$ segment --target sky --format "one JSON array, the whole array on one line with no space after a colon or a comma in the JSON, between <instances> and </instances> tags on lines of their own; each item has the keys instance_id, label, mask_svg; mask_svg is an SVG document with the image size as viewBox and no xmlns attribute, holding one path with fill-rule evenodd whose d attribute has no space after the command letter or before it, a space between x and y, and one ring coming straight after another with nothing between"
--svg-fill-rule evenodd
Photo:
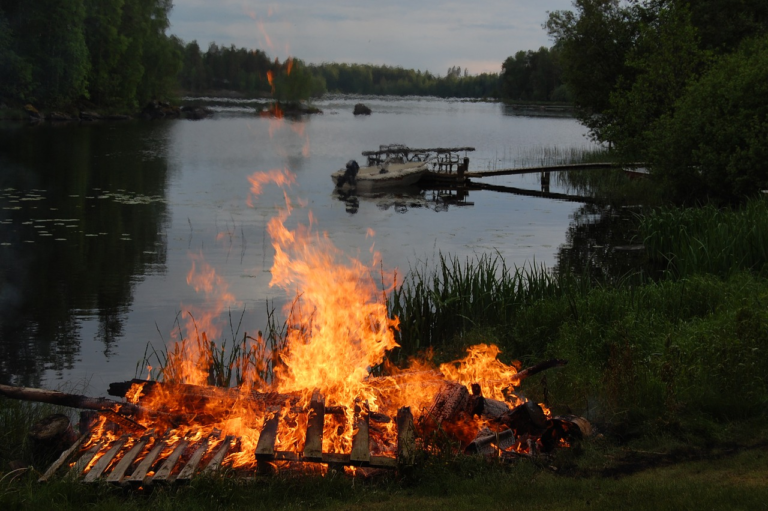
<instances>
[{"instance_id":1,"label":"sky","mask_svg":"<svg viewBox=\"0 0 768 511\"><path fill-rule=\"evenodd\" d=\"M170 32L186 42L196 40L204 51L213 40L220 45L264 50L270 57L278 57L281 61L292 55L309 63L337 62L398 66L444 75L451 66L467 68L471 74L501 71L501 64L508 57L522 50L533 50L553 44L542 27L547 18L547 11L572 10L572 0L485 0L463 1L423 0L391 0L386 2L373 0L291 0L275 3L252 0L175 0L170 16Z\"/></svg>"}]
</instances>

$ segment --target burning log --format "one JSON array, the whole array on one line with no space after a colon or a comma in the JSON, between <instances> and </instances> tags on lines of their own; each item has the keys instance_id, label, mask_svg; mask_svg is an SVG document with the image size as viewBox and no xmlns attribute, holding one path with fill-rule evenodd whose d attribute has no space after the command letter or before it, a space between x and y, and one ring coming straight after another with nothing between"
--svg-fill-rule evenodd
<instances>
[{"instance_id":1,"label":"burning log","mask_svg":"<svg viewBox=\"0 0 768 511\"><path fill-rule=\"evenodd\" d=\"M177 396L185 403L189 403L189 406L204 407L208 402L215 401L226 406L244 399L267 406L279 406L289 402L296 405L302 395L298 393L282 394L274 392L268 392L264 393L255 391L244 392L237 388L227 388L212 386L204 386L188 384L168 383L151 380L134 379L129 381L110 383L108 392L110 396L125 397L134 385L141 385L140 399L149 399L160 393Z\"/></svg>"},{"instance_id":2,"label":"burning log","mask_svg":"<svg viewBox=\"0 0 768 511\"><path fill-rule=\"evenodd\" d=\"M571 415L554 417L548 423L548 429L541 435L542 452L550 452L555 448L562 445L570 445L574 442L592 435L592 429L591 424L585 418Z\"/></svg>"},{"instance_id":3,"label":"burning log","mask_svg":"<svg viewBox=\"0 0 768 511\"><path fill-rule=\"evenodd\" d=\"M172 424L181 424L190 419L188 415L166 413L146 408L142 406L112 400L104 398L94 398L87 396L35 388L13 386L0 384L0 395L24 401L40 402L86 410L94 410L105 416L110 420L128 429L140 430L145 428L125 416L156 418Z\"/></svg>"},{"instance_id":4,"label":"burning log","mask_svg":"<svg viewBox=\"0 0 768 511\"><path fill-rule=\"evenodd\" d=\"M568 361L563 359L552 359L537 364L522 370L510 378L514 382L518 383L525 379L548 369L556 367L562 367L567 365Z\"/></svg>"},{"instance_id":5,"label":"burning log","mask_svg":"<svg viewBox=\"0 0 768 511\"><path fill-rule=\"evenodd\" d=\"M534 402L528 401L503 414L498 420L499 423L513 430L518 436L527 434L532 435L539 435L544 432L547 426L547 418L540 406Z\"/></svg>"},{"instance_id":6,"label":"burning log","mask_svg":"<svg viewBox=\"0 0 768 511\"><path fill-rule=\"evenodd\" d=\"M478 454L487 455L495 453L497 449L503 449L511 447L515 444L515 436L511 428L497 433L486 431L485 434L480 435L467 446L464 450L465 454Z\"/></svg>"},{"instance_id":7,"label":"burning log","mask_svg":"<svg viewBox=\"0 0 768 511\"><path fill-rule=\"evenodd\" d=\"M130 414L139 414L143 411L140 407L104 398L93 398L86 396L66 393L35 388L13 386L0 384L0 394L17 400L40 402L56 405L82 409L99 410L104 410L108 409L117 410Z\"/></svg>"}]
</instances>

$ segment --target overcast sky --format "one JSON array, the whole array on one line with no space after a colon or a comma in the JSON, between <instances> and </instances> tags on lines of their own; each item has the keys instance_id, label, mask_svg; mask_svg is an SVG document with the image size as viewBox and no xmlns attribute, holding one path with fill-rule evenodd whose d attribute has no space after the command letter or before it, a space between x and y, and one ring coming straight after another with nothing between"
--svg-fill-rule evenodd
<instances>
[{"instance_id":1,"label":"overcast sky","mask_svg":"<svg viewBox=\"0 0 768 511\"><path fill-rule=\"evenodd\" d=\"M283 60L291 55L310 63L337 62L383 64L421 70L444 75L449 67L458 65L474 74L482 72L499 72L503 60L521 50L552 46L542 26L548 11L572 9L571 0L485 0L463 1L423 0L391 0L387 2L374 0L293 0L276 3L251 0L174 0L170 32L187 42L196 40L204 51L212 40L221 45L263 49L270 56Z\"/></svg>"}]
</instances>

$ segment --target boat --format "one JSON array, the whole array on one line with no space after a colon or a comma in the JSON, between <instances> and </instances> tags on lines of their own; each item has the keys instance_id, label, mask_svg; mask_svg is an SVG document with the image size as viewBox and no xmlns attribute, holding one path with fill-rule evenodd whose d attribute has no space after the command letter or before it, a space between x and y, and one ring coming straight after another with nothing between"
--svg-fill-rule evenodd
<instances>
[{"instance_id":1,"label":"boat","mask_svg":"<svg viewBox=\"0 0 768 511\"><path fill-rule=\"evenodd\" d=\"M472 147L456 147L446 148L442 147L426 148L413 148L400 144L390 144L386 145L380 145L378 150L370 151L363 151L362 155L368 158L368 166L373 166L383 161L394 159L405 162L429 162L428 172L422 177L422 182L445 183L455 184L467 182L466 174L469 166L469 159L466 154L476 149Z\"/></svg>"},{"instance_id":2,"label":"boat","mask_svg":"<svg viewBox=\"0 0 768 511\"><path fill-rule=\"evenodd\" d=\"M354 160L350 160L345 167L335 172L331 176L336 188L342 190L355 190L363 192L373 192L408 187L419 181L428 170L428 163L419 161L408 162L388 160L376 165L362 167Z\"/></svg>"}]
</instances>

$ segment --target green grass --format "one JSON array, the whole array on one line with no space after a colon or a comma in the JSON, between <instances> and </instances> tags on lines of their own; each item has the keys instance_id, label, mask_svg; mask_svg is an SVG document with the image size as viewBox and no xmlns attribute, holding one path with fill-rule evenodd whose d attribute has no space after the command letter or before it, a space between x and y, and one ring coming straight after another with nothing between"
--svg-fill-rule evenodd
<instances>
[{"instance_id":1,"label":"green grass","mask_svg":"<svg viewBox=\"0 0 768 511\"><path fill-rule=\"evenodd\" d=\"M601 445L602 440L596 440L568 460L550 460L545 463L523 461L513 465L500 466L474 459L423 466L407 476L384 476L370 482L343 476L314 477L308 476L281 476L245 481L230 478L196 479L186 487L159 487L150 492L131 492L104 485L85 485L61 480L41 485L35 482L34 474L6 474L0 481L0 504L5 511L26 510L132 510L275 509L383 509L530 509L534 510L581 509L652 509L663 510L696 509L763 509L768 498L768 451L764 444L740 448L726 448L677 454L677 459L659 456L644 450Z\"/></svg>"},{"instance_id":2,"label":"green grass","mask_svg":"<svg viewBox=\"0 0 768 511\"><path fill-rule=\"evenodd\" d=\"M651 257L666 265L668 270L678 277L699 273L708 273L723 276L746 270L764 273L768 262L768 198L750 200L742 208L721 210L711 206L700 208L665 208L652 211L643 216L639 229Z\"/></svg>"}]
</instances>

